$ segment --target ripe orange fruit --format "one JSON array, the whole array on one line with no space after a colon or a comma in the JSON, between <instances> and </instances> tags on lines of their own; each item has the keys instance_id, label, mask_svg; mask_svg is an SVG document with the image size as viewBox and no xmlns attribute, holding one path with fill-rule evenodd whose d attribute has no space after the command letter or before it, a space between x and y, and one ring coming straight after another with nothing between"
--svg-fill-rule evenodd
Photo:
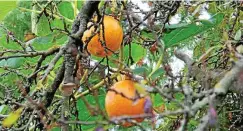
<instances>
[{"instance_id":1,"label":"ripe orange fruit","mask_svg":"<svg viewBox=\"0 0 243 131\"><path fill-rule=\"evenodd\" d=\"M131 100L136 98L137 92L133 81L129 80L123 80L116 83L111 87L106 96L105 101L105 106L108 116L110 119L122 117L120 116L130 116L141 115L147 113L146 108L149 106L146 106L146 100L149 98L139 98L139 99L135 101ZM121 124L126 127L132 126L134 124L127 122ZM137 118L133 120L136 120L137 122L141 122L145 119L143 118Z\"/></svg>"},{"instance_id":2,"label":"ripe orange fruit","mask_svg":"<svg viewBox=\"0 0 243 131\"><path fill-rule=\"evenodd\" d=\"M112 50L113 52L118 50L119 49L123 39L123 32L122 28L117 20L110 16L104 16L104 21L103 19L104 25L104 33L103 35L102 25L100 25L100 32L98 33L94 36L92 38L88 44L87 48L89 53L96 56L101 57L109 56L112 54ZM96 31L95 30L94 26L87 30L85 31L83 37L82 36L82 41L84 42L92 36L92 32ZM107 53L106 54L105 50L100 41L103 41L103 38L105 38L105 43L107 48ZM111 51L108 50L109 48ZM96 17L95 19L97 19Z\"/></svg>"}]
</instances>

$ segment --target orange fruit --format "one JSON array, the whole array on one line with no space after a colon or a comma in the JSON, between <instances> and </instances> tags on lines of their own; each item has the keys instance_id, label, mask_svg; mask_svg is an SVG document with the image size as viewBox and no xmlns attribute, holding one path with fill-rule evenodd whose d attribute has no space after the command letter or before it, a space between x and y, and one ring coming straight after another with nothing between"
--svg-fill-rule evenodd
<instances>
[{"instance_id":1,"label":"orange fruit","mask_svg":"<svg viewBox=\"0 0 243 131\"><path fill-rule=\"evenodd\" d=\"M104 35L103 32L101 23L100 25L100 32L98 33L94 36L92 38L89 42L90 43L85 43L87 39L92 36L92 32L95 32L95 29L93 25L90 29L89 29L85 31L83 35L82 40L85 44L88 44L87 49L90 54L100 57L110 56L111 54L119 49L123 39L123 31L121 26L120 25L119 21L118 21L114 18L111 16L104 16L104 21L103 19L104 25ZM105 39L106 48L108 48L105 52L105 50L100 41L104 41L103 40L104 37ZM95 18L95 21L97 21L97 18ZM107 50L107 54L106 52Z\"/></svg>"},{"instance_id":2,"label":"orange fruit","mask_svg":"<svg viewBox=\"0 0 243 131\"><path fill-rule=\"evenodd\" d=\"M143 98L138 98L138 100L134 101L131 99L135 99L137 96L137 92L133 81L129 80L123 80L114 84L110 89L106 95L105 102L105 106L107 114L110 119L118 118L122 116L132 116L145 114L146 110L145 111L146 105L146 99L149 97ZM128 127L133 125L132 123L126 122L122 124L124 127ZM143 118L135 118L137 119L132 119L138 122L141 122L145 119Z\"/></svg>"}]
</instances>

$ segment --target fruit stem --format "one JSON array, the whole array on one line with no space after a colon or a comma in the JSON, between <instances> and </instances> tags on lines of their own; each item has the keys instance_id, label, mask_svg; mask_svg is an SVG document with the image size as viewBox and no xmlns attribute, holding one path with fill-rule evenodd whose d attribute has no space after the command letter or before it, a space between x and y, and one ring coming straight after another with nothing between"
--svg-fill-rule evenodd
<instances>
[{"instance_id":1,"label":"fruit stem","mask_svg":"<svg viewBox=\"0 0 243 131\"><path fill-rule=\"evenodd\" d=\"M105 82L106 80L107 82L108 78L106 78L104 79L92 87L90 89L83 92L79 94L77 94L75 95L75 99L77 99L83 96L89 94L87 93L91 93L89 92L100 88ZM111 79L116 78L119 73L114 73L116 74L112 74Z\"/></svg>"},{"instance_id":2,"label":"fruit stem","mask_svg":"<svg viewBox=\"0 0 243 131\"><path fill-rule=\"evenodd\" d=\"M86 69L83 76L82 77L80 81L80 85L82 85L87 77L88 75L88 69ZM75 96L79 93L77 91L73 94L76 94L73 96ZM78 90L80 87L77 89Z\"/></svg>"},{"instance_id":3,"label":"fruit stem","mask_svg":"<svg viewBox=\"0 0 243 131\"><path fill-rule=\"evenodd\" d=\"M88 69L86 69L83 76L80 81L81 85L83 83L85 79L88 75Z\"/></svg>"},{"instance_id":4,"label":"fruit stem","mask_svg":"<svg viewBox=\"0 0 243 131\"><path fill-rule=\"evenodd\" d=\"M152 71L148 76L149 79L158 68L159 70L161 63L162 65L163 58L163 54L162 54L159 59L155 67Z\"/></svg>"},{"instance_id":5,"label":"fruit stem","mask_svg":"<svg viewBox=\"0 0 243 131\"><path fill-rule=\"evenodd\" d=\"M73 3L74 15L76 18L77 14L77 0L74 0Z\"/></svg>"},{"instance_id":6,"label":"fruit stem","mask_svg":"<svg viewBox=\"0 0 243 131\"><path fill-rule=\"evenodd\" d=\"M60 95L53 95L58 98L62 98L62 96Z\"/></svg>"}]
</instances>

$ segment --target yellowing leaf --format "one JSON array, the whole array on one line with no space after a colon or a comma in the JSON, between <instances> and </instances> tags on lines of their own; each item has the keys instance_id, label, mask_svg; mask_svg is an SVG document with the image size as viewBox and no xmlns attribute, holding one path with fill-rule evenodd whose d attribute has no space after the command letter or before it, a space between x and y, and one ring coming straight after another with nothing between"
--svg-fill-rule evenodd
<instances>
[{"instance_id":1,"label":"yellowing leaf","mask_svg":"<svg viewBox=\"0 0 243 131\"><path fill-rule=\"evenodd\" d=\"M43 88L45 86L42 84L42 80L41 80L37 82L36 90L39 90Z\"/></svg>"},{"instance_id":2,"label":"yellowing leaf","mask_svg":"<svg viewBox=\"0 0 243 131\"><path fill-rule=\"evenodd\" d=\"M225 31L223 33L223 40L226 41L229 39L228 33Z\"/></svg>"},{"instance_id":3,"label":"yellowing leaf","mask_svg":"<svg viewBox=\"0 0 243 131\"><path fill-rule=\"evenodd\" d=\"M154 108L156 111L156 112L161 113L165 111L165 104L163 104Z\"/></svg>"},{"instance_id":4,"label":"yellowing leaf","mask_svg":"<svg viewBox=\"0 0 243 131\"><path fill-rule=\"evenodd\" d=\"M144 85L148 83L148 81L146 80L141 80L141 84L145 84Z\"/></svg>"},{"instance_id":5,"label":"yellowing leaf","mask_svg":"<svg viewBox=\"0 0 243 131\"><path fill-rule=\"evenodd\" d=\"M121 75L117 75L117 80L120 81L122 80L122 76Z\"/></svg>"},{"instance_id":6,"label":"yellowing leaf","mask_svg":"<svg viewBox=\"0 0 243 131\"><path fill-rule=\"evenodd\" d=\"M116 0L112 0L112 6L111 11L114 13L117 6Z\"/></svg>"},{"instance_id":7,"label":"yellowing leaf","mask_svg":"<svg viewBox=\"0 0 243 131\"><path fill-rule=\"evenodd\" d=\"M22 107L18 109L17 110L10 113L8 117L3 120L2 125L3 127L7 127L8 128L12 126L12 125L16 123L16 122L19 118L24 108Z\"/></svg>"},{"instance_id":8,"label":"yellowing leaf","mask_svg":"<svg viewBox=\"0 0 243 131\"><path fill-rule=\"evenodd\" d=\"M47 77L49 78L47 79L53 81L55 76L56 76L54 71L51 71L49 75Z\"/></svg>"},{"instance_id":9,"label":"yellowing leaf","mask_svg":"<svg viewBox=\"0 0 243 131\"><path fill-rule=\"evenodd\" d=\"M136 89L141 97L148 95L148 93L145 89L141 84L135 83L135 85L134 85Z\"/></svg>"},{"instance_id":10,"label":"yellowing leaf","mask_svg":"<svg viewBox=\"0 0 243 131\"><path fill-rule=\"evenodd\" d=\"M25 32L24 37L24 41L26 42L35 38L37 36L33 33L27 32Z\"/></svg>"}]
</instances>

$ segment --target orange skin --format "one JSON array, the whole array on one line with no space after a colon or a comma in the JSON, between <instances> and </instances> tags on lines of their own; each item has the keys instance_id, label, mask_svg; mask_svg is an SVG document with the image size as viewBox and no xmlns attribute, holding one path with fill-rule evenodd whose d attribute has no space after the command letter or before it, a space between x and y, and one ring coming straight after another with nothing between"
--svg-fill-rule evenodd
<instances>
[{"instance_id":1,"label":"orange skin","mask_svg":"<svg viewBox=\"0 0 243 131\"><path fill-rule=\"evenodd\" d=\"M134 86L134 82L130 80L124 80L116 83L110 88L116 91L108 91L108 92L105 99L105 107L109 118L111 119L117 117L124 116L131 116L145 114L144 110L145 98L142 98L138 100L135 102L127 98L135 98L136 96L136 89ZM124 127L128 127L133 125L132 123L126 122L122 124ZM133 119L136 120L137 122L141 122L145 119L143 118L136 118L138 119ZM123 97L121 94L117 94L116 92L124 94L127 97Z\"/></svg>"},{"instance_id":2,"label":"orange skin","mask_svg":"<svg viewBox=\"0 0 243 131\"><path fill-rule=\"evenodd\" d=\"M104 21L103 19L104 24L104 28L105 28L104 32L105 36L105 43L107 48L108 48L107 50L105 51L105 50L100 41L103 41L103 34L102 25L100 25L100 33L98 33L94 36L92 38L88 44L87 48L88 52L93 55L100 57L104 57L112 55L112 51L115 52L116 51L120 48L123 38L123 31L121 26L120 25L119 21L110 16L104 16ZM85 44L87 44L85 42L88 38L92 36L92 32L95 32L95 30L94 26L90 28L91 29L85 31L82 39ZM100 36L100 40L99 42L99 38ZM110 51L108 50L109 49L112 50Z\"/></svg>"}]
</instances>

